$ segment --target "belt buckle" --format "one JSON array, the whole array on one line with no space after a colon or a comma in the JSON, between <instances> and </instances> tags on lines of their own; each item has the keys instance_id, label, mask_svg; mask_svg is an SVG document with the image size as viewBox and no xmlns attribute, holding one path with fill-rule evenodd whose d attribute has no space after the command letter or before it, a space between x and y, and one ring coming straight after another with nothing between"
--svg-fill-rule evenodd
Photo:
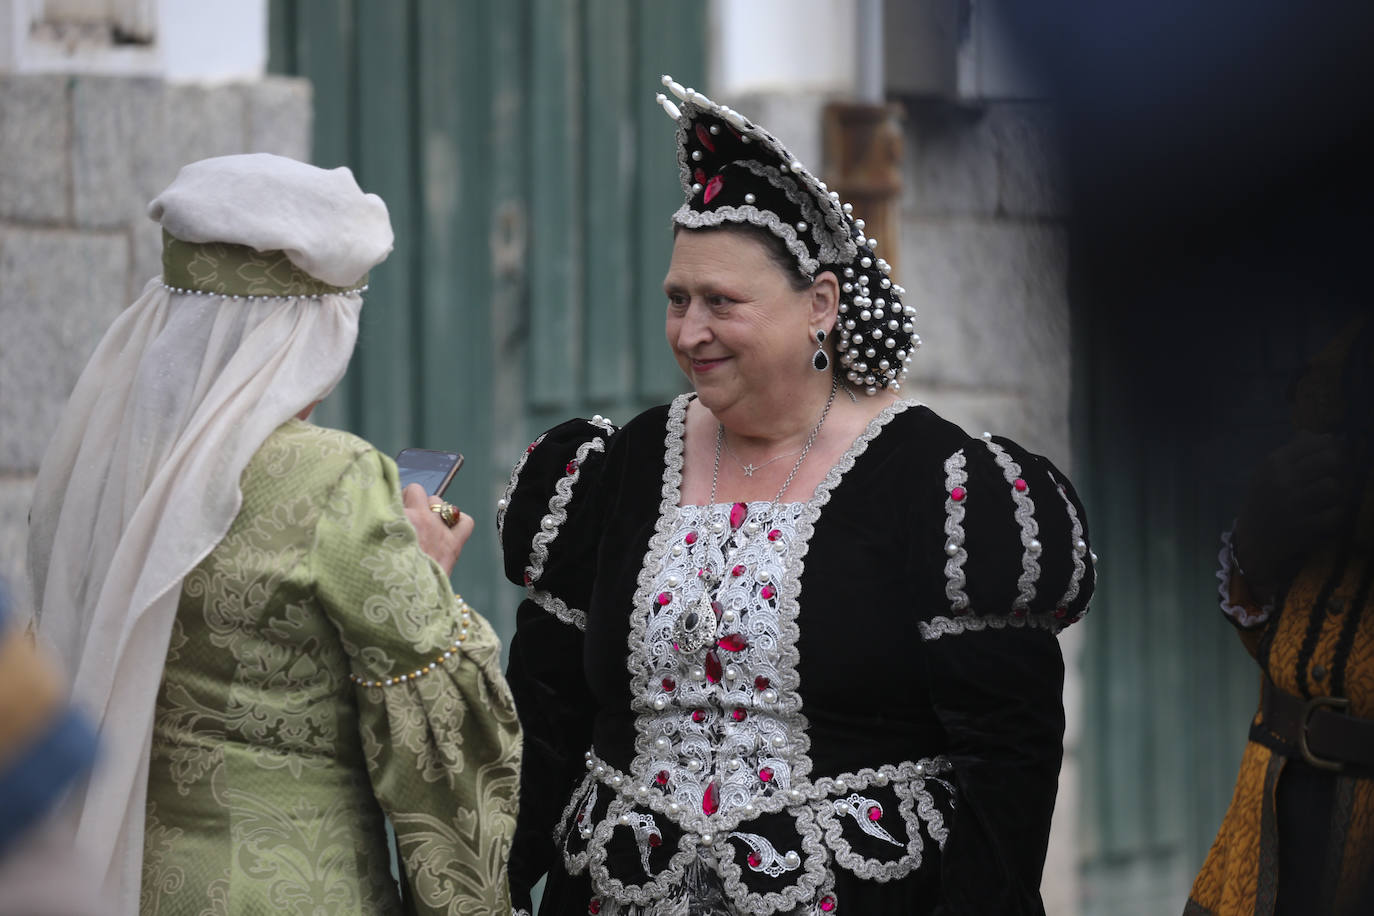
<instances>
[{"instance_id":1,"label":"belt buckle","mask_svg":"<svg viewBox=\"0 0 1374 916\"><path fill-rule=\"evenodd\" d=\"M1332 772L1340 772L1345 767L1342 761L1318 757L1312 753L1308 744L1307 734L1310 718L1319 707L1329 707L1338 712L1344 712L1350 703L1348 699L1336 697L1317 696L1309 699L1304 705L1298 736L1299 749L1304 760L1313 767Z\"/></svg>"}]
</instances>

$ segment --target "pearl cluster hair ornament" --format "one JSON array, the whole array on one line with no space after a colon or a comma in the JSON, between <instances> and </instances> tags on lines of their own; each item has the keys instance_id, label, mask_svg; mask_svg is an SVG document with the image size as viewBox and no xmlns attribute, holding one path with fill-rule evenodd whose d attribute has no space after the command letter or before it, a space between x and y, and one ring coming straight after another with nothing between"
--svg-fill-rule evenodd
<instances>
[{"instance_id":1,"label":"pearl cluster hair ornament","mask_svg":"<svg viewBox=\"0 0 1374 916\"><path fill-rule=\"evenodd\" d=\"M778 139L737 112L664 75L661 82L682 105L659 93L656 100L677 124L679 172L686 199L672 219L689 230L745 223L763 228L780 239L795 260L800 273L810 281L822 270L833 271L841 287L835 341L838 367L847 383L872 395L885 387L897 392L921 340L914 327L915 307L903 304L904 289L892 281L890 264L876 255L877 239L866 236L864 221L853 216L853 208L793 157Z\"/></svg>"}]
</instances>

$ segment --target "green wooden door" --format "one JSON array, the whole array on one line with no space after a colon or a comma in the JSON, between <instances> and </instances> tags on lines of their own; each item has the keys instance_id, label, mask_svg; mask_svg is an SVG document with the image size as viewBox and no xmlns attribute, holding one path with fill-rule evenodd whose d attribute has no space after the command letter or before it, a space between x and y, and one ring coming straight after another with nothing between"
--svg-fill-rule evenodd
<instances>
[{"instance_id":1,"label":"green wooden door","mask_svg":"<svg viewBox=\"0 0 1374 916\"><path fill-rule=\"evenodd\" d=\"M364 188L386 199L397 238L391 258L374 272L354 361L341 386L319 409L319 422L355 431L392 455L406 445L461 450L468 461L447 495L479 522L454 577L459 589L509 637L520 592L501 578L493 510L511 464L536 432L570 416L600 413L619 421L678 392L682 383L662 338L662 281L670 250L669 216L679 203L673 127L653 102L661 72L701 85L706 4L607 0L271 0L271 70L306 77L314 83L313 160L321 166L349 165Z\"/></svg>"}]
</instances>

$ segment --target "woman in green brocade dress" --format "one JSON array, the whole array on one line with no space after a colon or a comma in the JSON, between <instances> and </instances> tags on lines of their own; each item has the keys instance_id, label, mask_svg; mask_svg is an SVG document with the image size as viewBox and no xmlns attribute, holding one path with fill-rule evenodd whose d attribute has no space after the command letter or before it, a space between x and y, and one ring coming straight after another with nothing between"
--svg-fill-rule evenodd
<instances>
[{"instance_id":1,"label":"woman in green brocade dress","mask_svg":"<svg viewBox=\"0 0 1374 916\"><path fill-rule=\"evenodd\" d=\"M98 720L105 755L66 813L74 843L102 869L113 914L480 914L509 912L505 868L514 821L520 750L518 720L499 666L499 643L491 628L452 591L447 578L473 525L461 514L449 528L418 485L401 494L394 462L352 435L311 425L303 419L340 378L352 351L366 273L391 250L391 229L381 200L361 192L346 168L327 172L276 156L230 156L189 165L150 208L164 228L164 272L108 332L79 382L40 472L33 509L30 556L40 610L39 630L74 670L73 697ZM403 878L401 890L392 876L384 819L394 827Z\"/></svg>"}]
</instances>

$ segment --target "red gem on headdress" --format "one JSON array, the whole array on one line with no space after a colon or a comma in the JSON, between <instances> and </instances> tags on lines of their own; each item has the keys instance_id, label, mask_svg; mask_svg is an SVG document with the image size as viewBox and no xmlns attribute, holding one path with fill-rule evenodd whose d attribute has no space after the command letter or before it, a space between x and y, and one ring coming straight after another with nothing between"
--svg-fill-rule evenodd
<instances>
[{"instance_id":1,"label":"red gem on headdress","mask_svg":"<svg viewBox=\"0 0 1374 916\"><path fill-rule=\"evenodd\" d=\"M767 690L771 683L770 679L765 676L760 675L755 678L754 683L757 690Z\"/></svg>"},{"instance_id":2,"label":"red gem on headdress","mask_svg":"<svg viewBox=\"0 0 1374 916\"><path fill-rule=\"evenodd\" d=\"M717 621L721 620L723 616L723 609L718 601L711 601L711 607L714 615Z\"/></svg>"},{"instance_id":3,"label":"red gem on headdress","mask_svg":"<svg viewBox=\"0 0 1374 916\"><path fill-rule=\"evenodd\" d=\"M693 177L696 183L705 185L707 181L706 171L700 167L698 167L694 170Z\"/></svg>"},{"instance_id":4,"label":"red gem on headdress","mask_svg":"<svg viewBox=\"0 0 1374 916\"><path fill-rule=\"evenodd\" d=\"M769 600L775 596L775 589L770 585L765 585L760 591L760 597L765 600Z\"/></svg>"},{"instance_id":5,"label":"red gem on headdress","mask_svg":"<svg viewBox=\"0 0 1374 916\"><path fill-rule=\"evenodd\" d=\"M1021 478L1017 478L1013 484L1014 488L1019 492L1025 492L1028 486L1025 480Z\"/></svg>"},{"instance_id":6,"label":"red gem on headdress","mask_svg":"<svg viewBox=\"0 0 1374 916\"><path fill-rule=\"evenodd\" d=\"M748 646L747 639L741 634L737 633L733 633L719 639L716 644L722 649L732 652L740 652Z\"/></svg>"},{"instance_id":7,"label":"red gem on headdress","mask_svg":"<svg viewBox=\"0 0 1374 916\"><path fill-rule=\"evenodd\" d=\"M723 672L723 667L715 651L710 649L706 655L704 664L705 676L710 683L715 684L720 682Z\"/></svg>"},{"instance_id":8,"label":"red gem on headdress","mask_svg":"<svg viewBox=\"0 0 1374 916\"><path fill-rule=\"evenodd\" d=\"M662 686L665 691L670 692L676 689L676 683L674 679L670 677L666 677L662 679Z\"/></svg>"},{"instance_id":9,"label":"red gem on headdress","mask_svg":"<svg viewBox=\"0 0 1374 916\"><path fill-rule=\"evenodd\" d=\"M574 474L577 470L579 466L579 462L575 459L568 462L565 468L567 474L570 475Z\"/></svg>"},{"instance_id":10,"label":"red gem on headdress","mask_svg":"<svg viewBox=\"0 0 1374 916\"><path fill-rule=\"evenodd\" d=\"M695 543L698 537L697 533L695 530L687 532L684 538L684 542L689 546Z\"/></svg>"},{"instance_id":11,"label":"red gem on headdress","mask_svg":"<svg viewBox=\"0 0 1374 916\"><path fill-rule=\"evenodd\" d=\"M733 719L738 722L744 720L747 716L747 711L741 707L736 707L731 714Z\"/></svg>"},{"instance_id":12,"label":"red gem on headdress","mask_svg":"<svg viewBox=\"0 0 1374 916\"><path fill-rule=\"evenodd\" d=\"M588 907L588 912L591 914L596 914L600 913L601 907L601 902L600 898L595 898L595 897L590 900Z\"/></svg>"},{"instance_id":13,"label":"red gem on headdress","mask_svg":"<svg viewBox=\"0 0 1374 916\"><path fill-rule=\"evenodd\" d=\"M671 602L671 594L668 592L661 592L657 598L657 603L661 606L665 606Z\"/></svg>"},{"instance_id":14,"label":"red gem on headdress","mask_svg":"<svg viewBox=\"0 0 1374 916\"><path fill-rule=\"evenodd\" d=\"M955 486L950 492L950 498L956 502L960 502L966 497L966 489L960 486Z\"/></svg>"},{"instance_id":15,"label":"red gem on headdress","mask_svg":"<svg viewBox=\"0 0 1374 916\"><path fill-rule=\"evenodd\" d=\"M766 782L770 782L774 777L774 771L769 767L762 767L758 774L761 781Z\"/></svg>"},{"instance_id":16,"label":"red gem on headdress","mask_svg":"<svg viewBox=\"0 0 1374 916\"><path fill-rule=\"evenodd\" d=\"M834 897L828 895L822 898L819 905L822 910L826 912L831 912L835 909L836 901Z\"/></svg>"},{"instance_id":17,"label":"red gem on headdress","mask_svg":"<svg viewBox=\"0 0 1374 916\"><path fill-rule=\"evenodd\" d=\"M692 714L692 720L696 723L700 723L704 721L706 717L706 715L704 711L700 709L695 709Z\"/></svg>"},{"instance_id":18,"label":"red gem on headdress","mask_svg":"<svg viewBox=\"0 0 1374 916\"><path fill-rule=\"evenodd\" d=\"M748 507L746 503L741 502L737 502L732 505L729 519L731 528L735 529L739 528L746 518L748 513Z\"/></svg>"},{"instance_id":19,"label":"red gem on headdress","mask_svg":"<svg viewBox=\"0 0 1374 916\"><path fill-rule=\"evenodd\" d=\"M738 577L744 574L746 567L744 564L737 564L732 569L730 574L734 577Z\"/></svg>"},{"instance_id":20,"label":"red gem on headdress","mask_svg":"<svg viewBox=\"0 0 1374 916\"><path fill-rule=\"evenodd\" d=\"M656 833L648 835L648 842L649 846L656 848L660 846L662 842L661 836Z\"/></svg>"},{"instance_id":21,"label":"red gem on headdress","mask_svg":"<svg viewBox=\"0 0 1374 916\"><path fill-rule=\"evenodd\" d=\"M773 529L768 532L767 537L769 541L776 541L780 538L782 533L779 529Z\"/></svg>"},{"instance_id":22,"label":"red gem on headdress","mask_svg":"<svg viewBox=\"0 0 1374 916\"><path fill-rule=\"evenodd\" d=\"M665 770L660 770L656 776L656 781L658 785L666 785L670 778L669 772Z\"/></svg>"},{"instance_id":23,"label":"red gem on headdress","mask_svg":"<svg viewBox=\"0 0 1374 916\"><path fill-rule=\"evenodd\" d=\"M719 174L712 177L705 187L703 201L708 204L723 188L723 179Z\"/></svg>"},{"instance_id":24,"label":"red gem on headdress","mask_svg":"<svg viewBox=\"0 0 1374 916\"><path fill-rule=\"evenodd\" d=\"M709 816L715 813L719 808L719 789L714 779L708 785L704 794L702 804L703 813Z\"/></svg>"},{"instance_id":25,"label":"red gem on headdress","mask_svg":"<svg viewBox=\"0 0 1374 916\"><path fill-rule=\"evenodd\" d=\"M697 138L706 149L712 152L716 152L716 147L706 126L700 122L695 125L695 133Z\"/></svg>"},{"instance_id":26,"label":"red gem on headdress","mask_svg":"<svg viewBox=\"0 0 1374 916\"><path fill-rule=\"evenodd\" d=\"M533 580L533 576L529 570L525 570L523 578L524 583L527 587L531 585Z\"/></svg>"},{"instance_id":27,"label":"red gem on headdress","mask_svg":"<svg viewBox=\"0 0 1374 916\"><path fill-rule=\"evenodd\" d=\"M761 864L762 861L760 856L755 852L751 851L747 857L748 864L754 868L758 868Z\"/></svg>"},{"instance_id":28,"label":"red gem on headdress","mask_svg":"<svg viewBox=\"0 0 1374 916\"><path fill-rule=\"evenodd\" d=\"M867 814L869 820L875 822L881 819L882 814L881 809L876 806L873 806L868 809Z\"/></svg>"}]
</instances>

